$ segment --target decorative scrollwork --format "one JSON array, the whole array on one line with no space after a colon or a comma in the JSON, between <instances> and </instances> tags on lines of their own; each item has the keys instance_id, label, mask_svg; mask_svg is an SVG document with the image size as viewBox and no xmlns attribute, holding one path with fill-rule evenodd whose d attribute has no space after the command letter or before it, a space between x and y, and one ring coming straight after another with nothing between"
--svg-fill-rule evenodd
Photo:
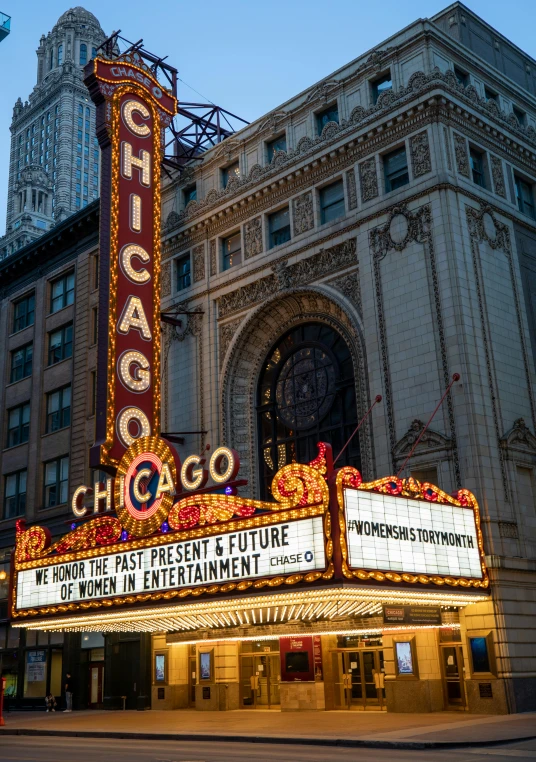
<instances>
[{"instance_id":1,"label":"decorative scrollwork","mask_svg":"<svg viewBox=\"0 0 536 762\"><path fill-rule=\"evenodd\" d=\"M50 546L50 533L46 527L34 526L27 530L23 530L17 537L16 554L16 562L23 562L45 557L54 554L60 554L104 546L114 543L120 538L122 529L120 521L116 518L111 516L98 516L89 522L68 533L57 542Z\"/></svg>"}]
</instances>

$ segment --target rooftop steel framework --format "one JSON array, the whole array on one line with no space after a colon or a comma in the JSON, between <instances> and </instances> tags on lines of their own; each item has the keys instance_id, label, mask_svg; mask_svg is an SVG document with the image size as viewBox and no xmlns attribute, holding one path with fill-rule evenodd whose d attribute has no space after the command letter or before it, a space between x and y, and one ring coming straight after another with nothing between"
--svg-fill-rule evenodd
<instances>
[{"instance_id":1,"label":"rooftop steel framework","mask_svg":"<svg viewBox=\"0 0 536 762\"><path fill-rule=\"evenodd\" d=\"M249 124L246 120L212 103L186 102L178 102L178 112L169 129L162 166L170 174L182 171L189 162L202 160L204 152L223 141L243 126ZM98 49L110 60L127 55L140 57L151 69L153 74L164 86L168 87L178 101L177 84L179 80L178 70L167 62L167 56L162 58L144 48L143 39L132 42L121 36L120 29L108 37Z\"/></svg>"}]
</instances>

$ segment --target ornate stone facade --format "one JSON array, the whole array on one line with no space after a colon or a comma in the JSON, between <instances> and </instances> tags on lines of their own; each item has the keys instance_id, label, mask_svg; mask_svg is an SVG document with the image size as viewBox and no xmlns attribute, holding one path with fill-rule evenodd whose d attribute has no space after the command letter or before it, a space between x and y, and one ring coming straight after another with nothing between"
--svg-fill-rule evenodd
<instances>
[{"instance_id":1,"label":"ornate stone facade","mask_svg":"<svg viewBox=\"0 0 536 762\"><path fill-rule=\"evenodd\" d=\"M454 144L455 150L456 166L458 173L466 177L470 177L469 159L466 138L456 133L454 135Z\"/></svg>"},{"instance_id":2,"label":"ornate stone facade","mask_svg":"<svg viewBox=\"0 0 536 762\"><path fill-rule=\"evenodd\" d=\"M371 158L359 165L359 170L361 190L361 199L363 203L372 200L378 196L378 182L375 158Z\"/></svg>"},{"instance_id":3,"label":"ornate stone facade","mask_svg":"<svg viewBox=\"0 0 536 762\"><path fill-rule=\"evenodd\" d=\"M357 208L357 190L356 183L355 170L353 167L351 170L347 171L346 176L347 185L348 203L348 210L352 210Z\"/></svg>"},{"instance_id":4,"label":"ornate stone facade","mask_svg":"<svg viewBox=\"0 0 536 762\"><path fill-rule=\"evenodd\" d=\"M314 214L312 193L308 192L293 200L293 232L295 236L314 228Z\"/></svg>"},{"instance_id":5,"label":"ornate stone facade","mask_svg":"<svg viewBox=\"0 0 536 762\"><path fill-rule=\"evenodd\" d=\"M247 222L244 227L244 254L246 260L262 253L263 249L262 230L262 217L256 217Z\"/></svg>"},{"instance_id":6,"label":"ornate stone facade","mask_svg":"<svg viewBox=\"0 0 536 762\"><path fill-rule=\"evenodd\" d=\"M494 192L499 196L506 199L506 190L501 159L491 154L490 158L491 164L491 172L493 183Z\"/></svg>"},{"instance_id":7,"label":"ornate stone facade","mask_svg":"<svg viewBox=\"0 0 536 762\"><path fill-rule=\"evenodd\" d=\"M413 175L416 178L431 172L432 170L428 133L425 131L413 136L410 140L410 147Z\"/></svg>"},{"instance_id":8,"label":"ornate stone facade","mask_svg":"<svg viewBox=\"0 0 536 762\"><path fill-rule=\"evenodd\" d=\"M205 249L204 244L194 247L192 254L193 264L193 279L194 283L205 280Z\"/></svg>"}]
</instances>

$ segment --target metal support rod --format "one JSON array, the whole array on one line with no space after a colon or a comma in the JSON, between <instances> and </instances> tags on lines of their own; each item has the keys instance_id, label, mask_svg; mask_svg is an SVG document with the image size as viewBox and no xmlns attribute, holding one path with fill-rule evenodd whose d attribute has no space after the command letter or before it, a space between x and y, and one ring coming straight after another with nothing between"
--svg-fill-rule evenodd
<instances>
[{"instance_id":1,"label":"metal support rod","mask_svg":"<svg viewBox=\"0 0 536 762\"><path fill-rule=\"evenodd\" d=\"M399 477L415 450L425 432L428 428L440 407L450 391L452 387L460 378L460 374L454 372L452 379L439 402L433 412L428 421L420 433L410 452L396 475L398 479Z\"/></svg>"},{"instance_id":2,"label":"metal support rod","mask_svg":"<svg viewBox=\"0 0 536 762\"><path fill-rule=\"evenodd\" d=\"M377 395L374 401L365 414L359 422L357 426L339 453L332 466L334 466L353 438L357 432L360 428L362 424L370 414L375 405L382 401L382 395Z\"/></svg>"}]
</instances>

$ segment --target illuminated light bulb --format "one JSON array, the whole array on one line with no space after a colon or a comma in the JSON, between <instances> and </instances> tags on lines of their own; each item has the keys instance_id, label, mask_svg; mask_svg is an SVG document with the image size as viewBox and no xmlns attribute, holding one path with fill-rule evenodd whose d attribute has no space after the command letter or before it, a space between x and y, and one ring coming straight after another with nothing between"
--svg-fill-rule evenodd
<instances>
[{"instance_id":1,"label":"illuminated light bulb","mask_svg":"<svg viewBox=\"0 0 536 762\"><path fill-rule=\"evenodd\" d=\"M202 466L206 460L196 455L189 455L184 461L182 465L180 474L183 487L188 490L192 491L201 488L206 483L208 476L207 471L202 468L194 468L194 466L200 465Z\"/></svg>"},{"instance_id":2,"label":"illuminated light bulb","mask_svg":"<svg viewBox=\"0 0 536 762\"><path fill-rule=\"evenodd\" d=\"M121 160L122 174L125 179L132 179L132 171L133 167L140 170L140 181L143 186L150 187L151 183L151 154L147 151L141 148L139 157L133 156L133 148L131 144L124 140L121 145Z\"/></svg>"},{"instance_id":3,"label":"illuminated light bulb","mask_svg":"<svg viewBox=\"0 0 536 762\"><path fill-rule=\"evenodd\" d=\"M123 409L117 419L117 427L118 433L124 445L128 448L134 442L141 437L150 436L151 432L149 420L143 411L136 407L128 407ZM128 427L132 421L136 421L139 430L137 436L132 436Z\"/></svg>"},{"instance_id":4,"label":"illuminated light bulb","mask_svg":"<svg viewBox=\"0 0 536 762\"><path fill-rule=\"evenodd\" d=\"M134 113L139 113L145 120L150 118L150 112L144 104L138 101L132 100L128 100L123 103L122 110L122 114L123 120L129 130L135 135L139 137L146 137L151 134L151 130L147 124L138 124L133 120L132 115Z\"/></svg>"},{"instance_id":5,"label":"illuminated light bulb","mask_svg":"<svg viewBox=\"0 0 536 762\"><path fill-rule=\"evenodd\" d=\"M130 199L130 223L131 229L135 232L141 232L141 210L142 202L140 197L136 194L131 194Z\"/></svg>"},{"instance_id":6,"label":"illuminated light bulb","mask_svg":"<svg viewBox=\"0 0 536 762\"><path fill-rule=\"evenodd\" d=\"M118 332L126 335L132 328L139 330L143 339L150 341L152 336L144 310L143 305L140 298L132 295L131 294L128 298L124 308L117 328Z\"/></svg>"},{"instance_id":7,"label":"illuminated light bulb","mask_svg":"<svg viewBox=\"0 0 536 762\"><path fill-rule=\"evenodd\" d=\"M135 270L131 261L133 257L138 257L142 263L150 263L151 258L144 248L136 244L128 244L121 249L120 258L121 268L128 279L132 282L138 284L147 283L151 278L150 274L144 267L140 270Z\"/></svg>"},{"instance_id":8,"label":"illuminated light bulb","mask_svg":"<svg viewBox=\"0 0 536 762\"><path fill-rule=\"evenodd\" d=\"M120 357L118 363L118 373L121 380L128 389L136 393L142 393L150 388L151 382L150 363L142 353L136 350L126 350ZM134 374L131 373L131 366L135 366Z\"/></svg>"},{"instance_id":9,"label":"illuminated light bulb","mask_svg":"<svg viewBox=\"0 0 536 762\"><path fill-rule=\"evenodd\" d=\"M218 484L222 484L230 480L236 476L240 465L238 454L233 450L227 447L221 446L214 451L211 457L209 467L210 471L210 475L213 481ZM220 468L223 460L227 459L227 466L224 472L220 474Z\"/></svg>"}]
</instances>

